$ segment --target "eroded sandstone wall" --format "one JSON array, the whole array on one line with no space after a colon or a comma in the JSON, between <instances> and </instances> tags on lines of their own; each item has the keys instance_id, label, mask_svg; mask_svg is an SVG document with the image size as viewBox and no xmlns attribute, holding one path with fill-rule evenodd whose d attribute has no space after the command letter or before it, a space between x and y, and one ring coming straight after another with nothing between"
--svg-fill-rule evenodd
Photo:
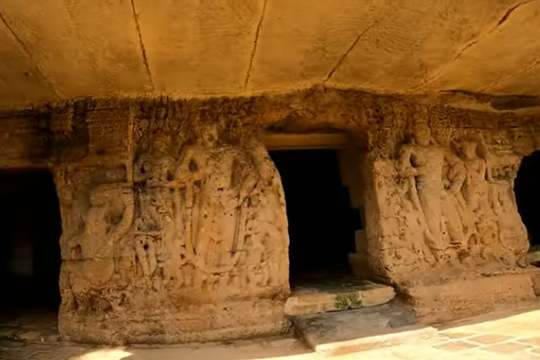
<instances>
[{"instance_id":1,"label":"eroded sandstone wall","mask_svg":"<svg viewBox=\"0 0 540 360\"><path fill-rule=\"evenodd\" d=\"M288 326L283 314L283 303L288 295L288 237L284 198L280 178L263 146L248 129L230 130L226 122L184 119L162 113L163 108L153 107L149 110L128 108L121 109L102 109L87 113L89 142L86 154L80 160L68 159L54 166L63 219L62 258L60 327L62 335L74 340L101 342L175 342L230 338L280 332ZM68 145L64 150L66 157L71 149Z\"/></svg>"},{"instance_id":2,"label":"eroded sandstone wall","mask_svg":"<svg viewBox=\"0 0 540 360\"><path fill-rule=\"evenodd\" d=\"M51 149L51 137L49 116L41 116L41 113L25 111L21 112L0 113L0 168L7 169L21 167L47 167Z\"/></svg>"},{"instance_id":3,"label":"eroded sandstone wall","mask_svg":"<svg viewBox=\"0 0 540 360\"><path fill-rule=\"evenodd\" d=\"M317 89L291 94L249 98L172 101L168 99L82 100L35 110L25 116L23 125L8 117L0 122L3 130L32 129L16 153L0 146L4 166L28 166L28 155L53 170L61 206L63 234L60 240L62 252L60 330L67 339L98 342L171 342L221 339L280 332L288 326L282 308L288 293L288 239L283 190L280 179L260 139L263 131L284 132L344 131L351 139L348 161L358 162L353 176L345 179L349 187L355 189L354 204L362 208L365 228L357 249L362 260L360 275L396 284L402 292L423 285L444 287L449 282L459 292L457 281L471 281L469 288L487 275L523 273L520 261L528 246L513 194L513 182L521 157L540 147L540 119L533 116L465 110L396 97L327 89ZM523 297L531 295L532 288L523 277ZM465 304L470 295L460 293L455 303ZM485 294L503 294L500 287L487 289ZM504 281L509 287L513 280L507 275ZM482 296L469 297L480 304ZM500 297L511 303L517 297ZM349 183L357 178L361 186ZM496 279L489 286L500 286Z\"/></svg>"},{"instance_id":4,"label":"eroded sandstone wall","mask_svg":"<svg viewBox=\"0 0 540 360\"><path fill-rule=\"evenodd\" d=\"M417 117L398 116L386 118L381 127L369 129L370 147L367 151L364 172L367 184L365 205L367 217L364 252L351 257L352 266L372 276L394 284L415 308L418 320L426 322L441 322L471 316L518 303L534 301L538 292L533 275L537 270L529 266L525 260L529 245L526 228L521 220L516 203L513 185L522 157L538 148L538 122L533 119L517 119L507 114L500 116L473 112L445 118L445 111L454 112L448 108L437 111L419 112Z\"/></svg>"},{"instance_id":5,"label":"eroded sandstone wall","mask_svg":"<svg viewBox=\"0 0 540 360\"><path fill-rule=\"evenodd\" d=\"M439 283L466 272L470 276L488 271L500 271L517 269L529 246L526 230L519 215L513 190L513 184L523 153L523 147L532 138L522 139L515 137L523 135L523 130L516 128L497 129L486 121L478 127L469 127L442 126L437 123L429 123L423 118L410 123L405 123L400 127L372 133L375 146L371 151L368 173L371 178L373 197L369 206L377 215L370 228L369 238L374 244L370 258L374 260L375 272L404 285L433 281Z\"/></svg>"}]
</instances>

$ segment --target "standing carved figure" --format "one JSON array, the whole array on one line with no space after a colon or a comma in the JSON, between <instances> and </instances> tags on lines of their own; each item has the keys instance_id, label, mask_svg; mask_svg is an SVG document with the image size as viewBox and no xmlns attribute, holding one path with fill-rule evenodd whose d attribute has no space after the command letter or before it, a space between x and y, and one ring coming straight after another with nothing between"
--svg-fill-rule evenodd
<instances>
[{"instance_id":1,"label":"standing carved figure","mask_svg":"<svg viewBox=\"0 0 540 360\"><path fill-rule=\"evenodd\" d=\"M134 180L137 185L136 190L139 211L134 223L135 229L133 244L139 265L145 277L151 277L158 267L174 266L174 264L168 264L171 257L177 253L175 246L175 232L173 216L173 201L169 186L174 174L175 162L172 140L169 134L157 133L152 135L148 149L137 158L134 165Z\"/></svg>"},{"instance_id":2,"label":"standing carved figure","mask_svg":"<svg viewBox=\"0 0 540 360\"><path fill-rule=\"evenodd\" d=\"M460 148L460 155L463 159L466 171L466 177L463 192L465 200L471 211L476 212L483 210L489 205L488 202L489 186L488 182L491 178L488 165L486 159L482 158L478 155L478 143L474 141L462 141Z\"/></svg>"},{"instance_id":3,"label":"standing carved figure","mask_svg":"<svg viewBox=\"0 0 540 360\"><path fill-rule=\"evenodd\" d=\"M172 146L171 139L168 135L162 134L155 134L152 139L152 141L148 152L142 153L135 162L134 171L134 182L145 182L151 185L163 184L172 178L174 169L175 161L174 157L171 155L172 151Z\"/></svg>"},{"instance_id":4,"label":"standing carved figure","mask_svg":"<svg viewBox=\"0 0 540 360\"><path fill-rule=\"evenodd\" d=\"M462 160L453 153L448 153L445 157L445 163L443 171L442 207L443 225L445 232L449 239L449 243L458 249L462 251L466 248L468 238L472 229L471 216L469 212L462 192L466 177L466 170Z\"/></svg>"},{"instance_id":5,"label":"standing carved figure","mask_svg":"<svg viewBox=\"0 0 540 360\"><path fill-rule=\"evenodd\" d=\"M110 279L114 272L114 253L115 245L128 231L132 224L134 209L132 188L114 184L115 185L100 185L90 193L90 207L86 216L84 229L69 241L71 247L76 255L82 262L83 269L81 273L86 275L89 281L96 285L102 285Z\"/></svg>"},{"instance_id":6,"label":"standing carved figure","mask_svg":"<svg viewBox=\"0 0 540 360\"><path fill-rule=\"evenodd\" d=\"M216 126L211 125L204 128L204 132L201 138L205 156L198 156L204 158L202 171L203 175L198 190L199 194L197 204L193 208L198 220L192 217L192 221L195 225L196 237L194 248L196 255L195 259L201 268L208 272L217 273L230 271L236 263L239 255L235 250L241 245L239 241L241 234L244 211L242 205L246 175L247 162L242 152L226 144L218 145L218 136Z\"/></svg>"},{"instance_id":7,"label":"standing carved figure","mask_svg":"<svg viewBox=\"0 0 540 360\"><path fill-rule=\"evenodd\" d=\"M500 234L499 222L496 214L490 201L490 194L492 179L489 165L487 159L487 151L483 143L482 139L466 139L460 142L459 150L459 154L463 161L466 171L466 177L463 189L463 195L473 222L474 226L468 241L468 246L472 254L482 261L499 261L500 255L498 249L500 246L499 232Z\"/></svg>"},{"instance_id":8,"label":"standing carved figure","mask_svg":"<svg viewBox=\"0 0 540 360\"><path fill-rule=\"evenodd\" d=\"M515 263L517 259L523 260L529 248L529 243L526 229L519 214L513 188L514 180L516 176L519 162L519 158L506 159L507 163L497 166L493 168L492 188L490 202L498 219L499 230L498 232L503 254L500 258L508 264Z\"/></svg>"},{"instance_id":9,"label":"standing carved figure","mask_svg":"<svg viewBox=\"0 0 540 360\"><path fill-rule=\"evenodd\" d=\"M176 217L176 225L177 231L182 237L183 251L186 258L193 261L197 253L201 251L199 241L199 232L201 197L201 193L204 180L208 172L208 166L209 152L215 144L217 140L217 133L214 127L202 132L194 144L185 146L182 150L174 172L173 180L169 184L174 190L174 206Z\"/></svg>"},{"instance_id":10,"label":"standing carved figure","mask_svg":"<svg viewBox=\"0 0 540 360\"><path fill-rule=\"evenodd\" d=\"M289 243L287 218L282 211L285 207L285 197L280 176L264 145L255 140L248 144L249 154L252 162L255 181L254 186L245 186L245 190L249 189L250 193L246 193L243 197L250 200L243 202L244 206L249 202L249 207L245 210L247 221L247 225L243 235L246 239L244 245L244 249L240 249L246 256L246 262L249 269L246 273L247 283L262 286L273 285L288 286L288 255L287 251Z\"/></svg>"},{"instance_id":11,"label":"standing carved figure","mask_svg":"<svg viewBox=\"0 0 540 360\"><path fill-rule=\"evenodd\" d=\"M409 192L409 198L413 205L416 211L420 213L424 224L423 229L424 238L428 246L436 258L440 257L441 253L447 246L443 241L441 235L441 202L442 172L444 156L443 150L435 144L431 134L430 128L425 124L416 125L413 135L413 143L402 146L399 158L399 166L398 170L400 175L408 180Z\"/></svg>"}]
</instances>

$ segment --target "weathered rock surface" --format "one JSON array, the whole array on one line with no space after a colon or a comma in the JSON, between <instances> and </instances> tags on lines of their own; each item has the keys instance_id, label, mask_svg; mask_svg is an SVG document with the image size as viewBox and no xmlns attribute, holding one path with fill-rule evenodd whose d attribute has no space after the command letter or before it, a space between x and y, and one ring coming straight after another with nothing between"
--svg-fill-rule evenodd
<instances>
[{"instance_id":1,"label":"weathered rock surface","mask_svg":"<svg viewBox=\"0 0 540 360\"><path fill-rule=\"evenodd\" d=\"M540 147L540 121L536 116L466 110L418 101L410 97L380 96L360 92L318 88L291 94L246 98L173 101L169 99L80 100L21 112L3 113L0 117L0 166L4 168L47 167L54 173L63 221L60 332L67 339L98 342L171 342L209 340L277 333L286 329L285 302L289 295L288 238L284 196L279 176L262 141L265 132L288 133L338 132L348 139L344 184L350 188L355 207L361 208L365 231L358 235L354 258L360 275L396 286L423 314L435 311L440 315L467 316L493 308L491 303L526 301L535 297L535 286L528 269L521 269L528 249L527 234L516 207L512 184L522 157ZM447 308L434 294L447 294L450 302ZM477 291L459 291L460 286Z\"/></svg>"},{"instance_id":2,"label":"weathered rock surface","mask_svg":"<svg viewBox=\"0 0 540 360\"><path fill-rule=\"evenodd\" d=\"M496 310L508 304L518 305L530 303L536 300L536 286L534 282L538 277L538 270L519 273L494 275L483 277L465 277L461 279L455 279L428 284L419 284L415 286L411 286L404 290L411 299L419 321L425 323L442 323L476 314L483 314Z\"/></svg>"},{"instance_id":3,"label":"weathered rock surface","mask_svg":"<svg viewBox=\"0 0 540 360\"><path fill-rule=\"evenodd\" d=\"M223 0L208 2L157 0L150 3L140 0L108 2L58 1L24 3L2 0L0 4L0 107L11 108L27 104L70 99L83 96L101 97L118 96L171 96L248 95L264 91L287 91L306 88L316 84L356 88L379 93L430 94L453 90L504 95L540 95L539 38L537 34L540 4L536 1L506 0L445 1L409 0L407 6L391 1L320 0L315 2L308 0Z\"/></svg>"},{"instance_id":4,"label":"weathered rock surface","mask_svg":"<svg viewBox=\"0 0 540 360\"><path fill-rule=\"evenodd\" d=\"M219 129L217 124L183 123L174 117L153 117L150 121L140 120L131 130L132 151L124 161L102 167L59 165L55 171L64 223L61 241L63 264L61 279L63 300L60 312L60 330L67 338L100 342L175 342L250 336L283 331L288 326L283 316L283 303L288 295L288 238L284 198L279 176L261 143L250 137L226 138L229 134ZM92 179L100 179L97 185Z\"/></svg>"}]
</instances>

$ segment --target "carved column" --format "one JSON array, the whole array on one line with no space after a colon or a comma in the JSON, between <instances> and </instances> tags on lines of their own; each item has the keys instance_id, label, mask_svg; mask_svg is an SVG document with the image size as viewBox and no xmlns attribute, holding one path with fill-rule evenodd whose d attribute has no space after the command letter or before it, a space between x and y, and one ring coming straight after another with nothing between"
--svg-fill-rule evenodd
<instances>
[{"instance_id":1,"label":"carved column","mask_svg":"<svg viewBox=\"0 0 540 360\"><path fill-rule=\"evenodd\" d=\"M400 139L385 151L373 150L367 168L373 195L366 206L374 212L367 223L370 262L373 274L395 284L412 299L421 318L441 320L474 314L498 303L530 300L535 297L529 271L521 268L520 261L528 251L527 233L518 213L513 190L513 184L520 158L513 150L510 139L501 141L507 134L499 130L445 129L446 138L423 122L413 127L404 129L400 138L399 128L393 138ZM504 294L500 292L501 286L505 286ZM470 287L478 291L466 291ZM448 305L443 309L442 302Z\"/></svg>"},{"instance_id":2,"label":"carved column","mask_svg":"<svg viewBox=\"0 0 540 360\"><path fill-rule=\"evenodd\" d=\"M233 138L222 124L191 123L188 128L175 117L164 117L159 113L136 115L129 110L111 113L106 111L90 113L88 117L89 135L88 155L78 161L63 162L54 168L61 203L64 232L61 241L63 263L61 278L62 304L60 312L60 332L68 339L97 342L172 342L214 340L280 332L288 326L283 313L283 304L288 295L288 239L284 197L279 176L264 147L252 137Z\"/></svg>"}]
</instances>

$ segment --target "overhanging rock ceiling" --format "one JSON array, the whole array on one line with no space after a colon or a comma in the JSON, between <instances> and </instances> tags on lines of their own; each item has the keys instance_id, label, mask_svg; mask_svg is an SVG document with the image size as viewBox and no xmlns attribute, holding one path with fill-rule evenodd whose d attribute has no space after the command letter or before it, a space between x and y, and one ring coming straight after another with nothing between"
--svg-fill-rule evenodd
<instances>
[{"instance_id":1,"label":"overhanging rock ceiling","mask_svg":"<svg viewBox=\"0 0 540 360\"><path fill-rule=\"evenodd\" d=\"M497 95L540 95L540 1L496 0L415 0L401 1L365 0L120 0L98 1L64 0L31 1L0 0L0 108L14 108L32 104L83 97L136 96L161 96L182 97L227 95L238 96L275 91L289 91L321 84L331 87L355 88L371 92L406 94L436 94L447 91L455 91Z\"/></svg>"}]
</instances>

